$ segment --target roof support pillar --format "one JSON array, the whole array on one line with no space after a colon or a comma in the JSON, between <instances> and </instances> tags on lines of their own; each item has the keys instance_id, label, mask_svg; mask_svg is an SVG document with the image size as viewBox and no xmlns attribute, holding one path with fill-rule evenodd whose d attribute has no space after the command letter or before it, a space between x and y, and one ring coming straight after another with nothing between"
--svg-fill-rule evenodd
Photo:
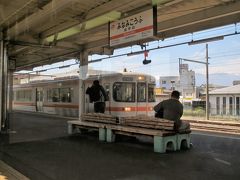
<instances>
[{"instance_id":1,"label":"roof support pillar","mask_svg":"<svg viewBox=\"0 0 240 180\"><path fill-rule=\"evenodd\" d=\"M13 96L13 76L14 70L8 70L8 82L7 97L7 112L12 112L12 108Z\"/></svg>"},{"instance_id":2,"label":"roof support pillar","mask_svg":"<svg viewBox=\"0 0 240 180\"><path fill-rule=\"evenodd\" d=\"M85 85L84 80L86 79L88 71L88 51L84 50L80 53L80 61L79 78L79 119L81 122L81 114L85 112Z\"/></svg>"},{"instance_id":3,"label":"roof support pillar","mask_svg":"<svg viewBox=\"0 0 240 180\"><path fill-rule=\"evenodd\" d=\"M7 126L7 110L8 88L8 63L7 50L7 46L3 39L3 34L4 33L0 32L0 124L1 126L0 131L6 130Z\"/></svg>"}]
</instances>

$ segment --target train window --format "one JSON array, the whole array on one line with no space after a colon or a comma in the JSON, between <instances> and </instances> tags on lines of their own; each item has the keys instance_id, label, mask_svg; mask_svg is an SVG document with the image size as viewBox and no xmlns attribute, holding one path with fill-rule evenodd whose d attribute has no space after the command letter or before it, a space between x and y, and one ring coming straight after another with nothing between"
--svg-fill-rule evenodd
<instances>
[{"instance_id":1,"label":"train window","mask_svg":"<svg viewBox=\"0 0 240 180\"><path fill-rule=\"evenodd\" d=\"M32 90L18 90L20 91L16 91L16 100L19 101L31 101L32 99Z\"/></svg>"},{"instance_id":2,"label":"train window","mask_svg":"<svg viewBox=\"0 0 240 180\"><path fill-rule=\"evenodd\" d=\"M137 86L137 101L140 102L146 102L146 84L144 83L138 83Z\"/></svg>"},{"instance_id":3,"label":"train window","mask_svg":"<svg viewBox=\"0 0 240 180\"><path fill-rule=\"evenodd\" d=\"M155 102L155 96L154 92L155 84L148 84L148 102Z\"/></svg>"},{"instance_id":4,"label":"train window","mask_svg":"<svg viewBox=\"0 0 240 180\"><path fill-rule=\"evenodd\" d=\"M60 102L59 93L59 89L57 88L53 88L55 89L48 89L47 94L48 103L49 102Z\"/></svg>"},{"instance_id":5,"label":"train window","mask_svg":"<svg viewBox=\"0 0 240 180\"><path fill-rule=\"evenodd\" d=\"M113 99L118 102L135 102L135 83L121 82L117 82L113 84Z\"/></svg>"},{"instance_id":6,"label":"train window","mask_svg":"<svg viewBox=\"0 0 240 180\"><path fill-rule=\"evenodd\" d=\"M57 88L53 89L48 89L47 94L48 98L48 102L72 102L72 100L73 88Z\"/></svg>"},{"instance_id":7,"label":"train window","mask_svg":"<svg viewBox=\"0 0 240 180\"><path fill-rule=\"evenodd\" d=\"M71 102L72 100L71 96L72 92L70 88L61 88L60 91L60 98L61 102Z\"/></svg>"}]
</instances>

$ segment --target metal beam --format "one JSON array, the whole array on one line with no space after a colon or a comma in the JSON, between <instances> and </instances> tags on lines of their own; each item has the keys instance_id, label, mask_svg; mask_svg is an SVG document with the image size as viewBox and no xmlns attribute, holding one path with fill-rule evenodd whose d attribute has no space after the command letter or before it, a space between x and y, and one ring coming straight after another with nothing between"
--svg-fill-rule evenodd
<instances>
[{"instance_id":1,"label":"metal beam","mask_svg":"<svg viewBox=\"0 0 240 180\"><path fill-rule=\"evenodd\" d=\"M17 9L12 13L5 18L3 20L0 24L0 26L4 26L4 23L5 25L7 21L10 21L8 20L15 17L15 21L16 19L17 14L25 10L27 9L25 8L29 8L27 7L31 5L29 4L36 3L36 0L29 0L29 1L19 8Z\"/></svg>"},{"instance_id":2,"label":"metal beam","mask_svg":"<svg viewBox=\"0 0 240 180\"><path fill-rule=\"evenodd\" d=\"M225 25L240 21L240 1L236 1L225 5L220 5L216 7L206 9L196 12L182 16L167 20L158 22L158 30L159 36L169 34L168 37L175 34L181 35L180 34L193 32L193 30L198 30L198 31L213 27ZM161 15L159 18L161 19Z\"/></svg>"},{"instance_id":3,"label":"metal beam","mask_svg":"<svg viewBox=\"0 0 240 180\"><path fill-rule=\"evenodd\" d=\"M75 0L52 0L52 2L46 5L43 9L44 10L39 10L35 13L30 15L20 22L16 23L16 25L7 30L7 34L8 38L12 39L20 34L29 30L29 27L31 28L39 26L39 24L43 23L47 19L58 12L59 12L64 9L68 6L70 6L73 1L77 1ZM29 26L26 26L27 23ZM54 3L54 8L53 6Z\"/></svg>"}]
</instances>

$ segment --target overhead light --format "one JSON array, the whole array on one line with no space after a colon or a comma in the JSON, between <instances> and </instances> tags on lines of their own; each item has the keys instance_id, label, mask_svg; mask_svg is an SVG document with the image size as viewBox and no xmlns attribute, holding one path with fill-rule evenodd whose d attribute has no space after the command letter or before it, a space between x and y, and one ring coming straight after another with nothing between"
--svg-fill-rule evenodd
<instances>
[{"instance_id":1,"label":"overhead light","mask_svg":"<svg viewBox=\"0 0 240 180\"><path fill-rule=\"evenodd\" d=\"M148 60L144 59L143 62L144 65L151 63L151 60Z\"/></svg>"},{"instance_id":2,"label":"overhead light","mask_svg":"<svg viewBox=\"0 0 240 180\"><path fill-rule=\"evenodd\" d=\"M198 44L211 42L221 40L225 39L224 38L224 36L217 36L215 37L203 39L198 40L189 42L188 45L194 45Z\"/></svg>"},{"instance_id":3,"label":"overhead light","mask_svg":"<svg viewBox=\"0 0 240 180\"><path fill-rule=\"evenodd\" d=\"M121 17L121 12L116 11L112 11L110 12L105 14L89 20L85 22L81 23L70 28L64 30L60 32L59 32L57 36L56 37L54 33L53 35L47 37L45 40L48 42L52 42L55 40L60 40L76 34L82 32L96 27L107 23L118 19Z\"/></svg>"},{"instance_id":4,"label":"overhead light","mask_svg":"<svg viewBox=\"0 0 240 180\"><path fill-rule=\"evenodd\" d=\"M146 46L145 45L144 57L143 64L145 65L151 63L151 60L148 60L146 59L148 56L149 51L146 50Z\"/></svg>"},{"instance_id":5,"label":"overhead light","mask_svg":"<svg viewBox=\"0 0 240 180\"><path fill-rule=\"evenodd\" d=\"M152 0L152 5L163 5L172 1L173 0Z\"/></svg>"}]
</instances>

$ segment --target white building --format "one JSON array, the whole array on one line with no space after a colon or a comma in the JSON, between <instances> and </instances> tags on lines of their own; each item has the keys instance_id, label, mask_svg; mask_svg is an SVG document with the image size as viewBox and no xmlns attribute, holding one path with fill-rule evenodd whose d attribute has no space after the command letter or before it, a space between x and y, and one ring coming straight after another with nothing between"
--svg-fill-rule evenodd
<instances>
[{"instance_id":1,"label":"white building","mask_svg":"<svg viewBox=\"0 0 240 180\"><path fill-rule=\"evenodd\" d=\"M214 115L230 115L239 116L240 114L240 84L238 85L232 86L214 90L209 92L210 111L211 114Z\"/></svg>"},{"instance_id":2,"label":"white building","mask_svg":"<svg viewBox=\"0 0 240 180\"><path fill-rule=\"evenodd\" d=\"M179 76L163 76L165 77L160 77L160 87L167 90L174 90L176 89L176 85L179 84Z\"/></svg>"},{"instance_id":3,"label":"white building","mask_svg":"<svg viewBox=\"0 0 240 180\"><path fill-rule=\"evenodd\" d=\"M179 67L179 76L170 76L160 77L160 87L165 89L172 90L178 90L183 98L191 99L196 98L195 87L195 72L191 70L189 70L188 65L189 64L180 64Z\"/></svg>"},{"instance_id":4,"label":"white building","mask_svg":"<svg viewBox=\"0 0 240 180\"><path fill-rule=\"evenodd\" d=\"M195 98L195 72L191 70L189 70L188 65L189 64L180 64L179 68L180 80L178 86L175 88L179 91L180 91L183 98Z\"/></svg>"}]
</instances>

